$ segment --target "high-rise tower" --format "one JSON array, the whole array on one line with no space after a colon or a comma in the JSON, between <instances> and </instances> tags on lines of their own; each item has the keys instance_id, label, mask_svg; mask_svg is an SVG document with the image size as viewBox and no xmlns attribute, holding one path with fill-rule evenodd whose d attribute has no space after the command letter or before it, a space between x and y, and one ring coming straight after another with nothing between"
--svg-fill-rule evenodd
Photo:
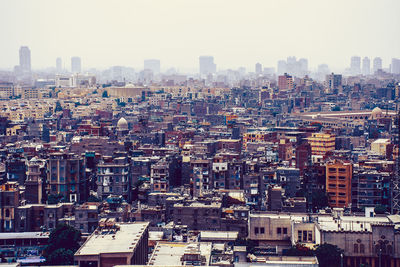
<instances>
[{"instance_id":1,"label":"high-rise tower","mask_svg":"<svg viewBox=\"0 0 400 267\"><path fill-rule=\"evenodd\" d=\"M72 57L71 60L71 71L74 73L80 73L81 71L81 58L79 57Z\"/></svg>"},{"instance_id":2,"label":"high-rise tower","mask_svg":"<svg viewBox=\"0 0 400 267\"><path fill-rule=\"evenodd\" d=\"M199 59L199 66L200 74L206 74L215 73L216 71L216 65L214 62L214 57L210 56L200 56Z\"/></svg>"},{"instance_id":3,"label":"high-rise tower","mask_svg":"<svg viewBox=\"0 0 400 267\"><path fill-rule=\"evenodd\" d=\"M362 63L362 74L365 75L369 75L370 73L370 59L368 57L364 57Z\"/></svg>"},{"instance_id":4,"label":"high-rise tower","mask_svg":"<svg viewBox=\"0 0 400 267\"><path fill-rule=\"evenodd\" d=\"M19 51L19 62L20 70L23 72L30 72L31 70L31 54L30 49L26 46L22 46Z\"/></svg>"},{"instance_id":5,"label":"high-rise tower","mask_svg":"<svg viewBox=\"0 0 400 267\"><path fill-rule=\"evenodd\" d=\"M380 69L382 69L382 59L379 57L375 57L373 61L373 73L375 73Z\"/></svg>"}]
</instances>

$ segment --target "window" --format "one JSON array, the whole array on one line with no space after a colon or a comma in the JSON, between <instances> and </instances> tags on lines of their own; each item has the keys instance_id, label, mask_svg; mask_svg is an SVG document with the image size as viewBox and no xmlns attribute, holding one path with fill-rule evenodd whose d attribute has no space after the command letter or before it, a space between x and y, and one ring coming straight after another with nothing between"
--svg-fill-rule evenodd
<instances>
[{"instance_id":1,"label":"window","mask_svg":"<svg viewBox=\"0 0 400 267\"><path fill-rule=\"evenodd\" d=\"M10 213L9 209L6 209L5 213L5 217L10 217Z\"/></svg>"},{"instance_id":2,"label":"window","mask_svg":"<svg viewBox=\"0 0 400 267\"><path fill-rule=\"evenodd\" d=\"M303 235L303 241L306 242L307 240L307 231L303 231L302 237Z\"/></svg>"},{"instance_id":3,"label":"window","mask_svg":"<svg viewBox=\"0 0 400 267\"><path fill-rule=\"evenodd\" d=\"M280 228L277 228L277 234L281 234L282 232L282 228L278 227Z\"/></svg>"},{"instance_id":4,"label":"window","mask_svg":"<svg viewBox=\"0 0 400 267\"><path fill-rule=\"evenodd\" d=\"M308 241L312 241L312 231L308 231Z\"/></svg>"},{"instance_id":5,"label":"window","mask_svg":"<svg viewBox=\"0 0 400 267\"><path fill-rule=\"evenodd\" d=\"M358 244L354 244L353 252L356 253L358 253Z\"/></svg>"},{"instance_id":6,"label":"window","mask_svg":"<svg viewBox=\"0 0 400 267\"><path fill-rule=\"evenodd\" d=\"M362 244L360 244L360 253L365 253L365 246Z\"/></svg>"},{"instance_id":7,"label":"window","mask_svg":"<svg viewBox=\"0 0 400 267\"><path fill-rule=\"evenodd\" d=\"M264 234L265 233L265 229L266 228L262 227L260 229L260 234Z\"/></svg>"},{"instance_id":8,"label":"window","mask_svg":"<svg viewBox=\"0 0 400 267\"><path fill-rule=\"evenodd\" d=\"M257 227L254 228L254 233L257 235L259 232L259 228Z\"/></svg>"},{"instance_id":9,"label":"window","mask_svg":"<svg viewBox=\"0 0 400 267\"><path fill-rule=\"evenodd\" d=\"M300 229L298 232L298 242L301 242L302 240L302 232Z\"/></svg>"},{"instance_id":10,"label":"window","mask_svg":"<svg viewBox=\"0 0 400 267\"><path fill-rule=\"evenodd\" d=\"M283 228L283 234L285 234L286 236L287 232L287 228Z\"/></svg>"}]
</instances>

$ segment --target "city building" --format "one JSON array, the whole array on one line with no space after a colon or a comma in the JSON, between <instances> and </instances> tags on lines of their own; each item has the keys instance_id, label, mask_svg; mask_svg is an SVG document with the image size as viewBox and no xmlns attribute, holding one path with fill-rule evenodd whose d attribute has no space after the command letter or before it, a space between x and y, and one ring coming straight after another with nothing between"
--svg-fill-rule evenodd
<instances>
[{"instance_id":1,"label":"city building","mask_svg":"<svg viewBox=\"0 0 400 267\"><path fill-rule=\"evenodd\" d=\"M93 266L106 267L118 265L146 265L147 263L148 254L149 222L120 223L116 223L115 220L109 219L99 223L99 227L90 235L86 241L74 255L74 259L77 263L79 267L86 267Z\"/></svg>"},{"instance_id":2,"label":"city building","mask_svg":"<svg viewBox=\"0 0 400 267\"><path fill-rule=\"evenodd\" d=\"M351 163L337 161L326 163L326 191L328 195L329 201L329 205L332 207L339 208L348 207L351 203L351 189L353 173L353 167Z\"/></svg>"},{"instance_id":3,"label":"city building","mask_svg":"<svg viewBox=\"0 0 400 267\"><path fill-rule=\"evenodd\" d=\"M287 74L288 73L283 73L285 74L278 77L278 88L280 91L283 90L287 90L289 91L294 89L294 84L293 77Z\"/></svg>"},{"instance_id":4,"label":"city building","mask_svg":"<svg viewBox=\"0 0 400 267\"><path fill-rule=\"evenodd\" d=\"M370 63L370 59L368 57L364 57L362 61L362 74L365 75L370 75L371 70Z\"/></svg>"},{"instance_id":5,"label":"city building","mask_svg":"<svg viewBox=\"0 0 400 267\"><path fill-rule=\"evenodd\" d=\"M53 195L61 194L68 201L74 202L78 202L86 200L88 196L88 192L87 183L83 166L83 159L79 156L72 153L68 153L56 152L50 154L50 158L48 160L48 171L47 182L50 188L49 193Z\"/></svg>"},{"instance_id":6,"label":"city building","mask_svg":"<svg viewBox=\"0 0 400 267\"><path fill-rule=\"evenodd\" d=\"M82 72L81 59L80 57L72 57L71 60L71 72L74 73L80 73Z\"/></svg>"},{"instance_id":7,"label":"city building","mask_svg":"<svg viewBox=\"0 0 400 267\"><path fill-rule=\"evenodd\" d=\"M256 63L255 66L255 73L258 75L262 73L262 67L261 63Z\"/></svg>"},{"instance_id":8,"label":"city building","mask_svg":"<svg viewBox=\"0 0 400 267\"><path fill-rule=\"evenodd\" d=\"M205 75L215 73L216 71L216 65L214 62L214 57L210 56L200 56L199 59L199 71L201 75Z\"/></svg>"},{"instance_id":9,"label":"city building","mask_svg":"<svg viewBox=\"0 0 400 267\"><path fill-rule=\"evenodd\" d=\"M154 249L154 251L149 260L148 266L208 266L212 263L210 262L212 249L212 243L210 242L186 243L176 242L158 242Z\"/></svg>"},{"instance_id":10,"label":"city building","mask_svg":"<svg viewBox=\"0 0 400 267\"><path fill-rule=\"evenodd\" d=\"M20 69L23 73L27 73L31 72L31 53L30 49L26 46L21 46L19 52L19 65Z\"/></svg>"},{"instance_id":11,"label":"city building","mask_svg":"<svg viewBox=\"0 0 400 267\"><path fill-rule=\"evenodd\" d=\"M56 71L57 73L61 73L63 69L62 64L62 60L59 56L56 60Z\"/></svg>"},{"instance_id":12,"label":"city building","mask_svg":"<svg viewBox=\"0 0 400 267\"><path fill-rule=\"evenodd\" d=\"M375 74L378 70L382 70L382 59L379 57L375 57L373 61L373 74Z\"/></svg>"},{"instance_id":13,"label":"city building","mask_svg":"<svg viewBox=\"0 0 400 267\"><path fill-rule=\"evenodd\" d=\"M20 197L19 195L20 193L18 186L18 183L14 182L8 182L1 185L0 188L0 226L1 232L10 232L15 230L16 210L19 205Z\"/></svg>"},{"instance_id":14,"label":"city building","mask_svg":"<svg viewBox=\"0 0 400 267\"><path fill-rule=\"evenodd\" d=\"M316 155L325 155L327 152L332 151L335 149L335 135L334 135L330 133L312 133L311 137L308 137L307 139L311 147L311 152L313 156Z\"/></svg>"},{"instance_id":15,"label":"city building","mask_svg":"<svg viewBox=\"0 0 400 267\"><path fill-rule=\"evenodd\" d=\"M97 194L100 199L105 199L109 196L116 195L120 195L126 200L131 200L130 191L131 180L130 173L130 165L128 161L128 158L124 156L114 158L110 157L103 157L103 159L97 166Z\"/></svg>"},{"instance_id":16,"label":"city building","mask_svg":"<svg viewBox=\"0 0 400 267\"><path fill-rule=\"evenodd\" d=\"M330 89L338 89L341 85L342 87L342 75L340 74L336 74L332 73L332 74L326 76L326 81L329 88Z\"/></svg>"},{"instance_id":17,"label":"city building","mask_svg":"<svg viewBox=\"0 0 400 267\"><path fill-rule=\"evenodd\" d=\"M144 60L144 69L146 70L150 70L155 74L159 74L160 72L160 60L156 59L146 59L148 60Z\"/></svg>"},{"instance_id":18,"label":"city building","mask_svg":"<svg viewBox=\"0 0 400 267\"><path fill-rule=\"evenodd\" d=\"M392 58L391 67L391 73L396 74L400 74L400 59L394 58Z\"/></svg>"},{"instance_id":19,"label":"city building","mask_svg":"<svg viewBox=\"0 0 400 267\"><path fill-rule=\"evenodd\" d=\"M354 56L350 58L352 59L351 60L350 69L352 75L356 75L361 74L361 58L358 56Z\"/></svg>"}]
</instances>

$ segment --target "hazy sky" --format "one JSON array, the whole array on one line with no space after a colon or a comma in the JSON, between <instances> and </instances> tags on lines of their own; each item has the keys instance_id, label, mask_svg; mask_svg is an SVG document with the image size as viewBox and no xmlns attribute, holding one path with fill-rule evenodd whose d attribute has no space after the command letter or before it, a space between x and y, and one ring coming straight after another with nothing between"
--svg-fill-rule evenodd
<instances>
[{"instance_id":1,"label":"hazy sky","mask_svg":"<svg viewBox=\"0 0 400 267\"><path fill-rule=\"evenodd\" d=\"M244 66L250 71L254 71L254 64L259 61L265 67L276 67L277 60L293 55L308 58L310 67L315 67L321 63L327 63L333 68L346 68L350 63L350 57L354 55L374 57L381 56L385 68L392 57L400 58L400 0L394 0L253 0L236 1L232 0L126 0L70 0L66 1L50 0L0 0L0 68L11 68L18 63L18 50L21 45L27 45L31 49L33 69L54 66L56 57L61 57L66 68L70 68L70 56L81 56L83 68L95 67L102 68L115 65L122 65L143 68L143 60L147 58L159 58L163 69L174 66L183 71L198 69L198 55L213 55L218 69L233 68Z\"/></svg>"}]
</instances>

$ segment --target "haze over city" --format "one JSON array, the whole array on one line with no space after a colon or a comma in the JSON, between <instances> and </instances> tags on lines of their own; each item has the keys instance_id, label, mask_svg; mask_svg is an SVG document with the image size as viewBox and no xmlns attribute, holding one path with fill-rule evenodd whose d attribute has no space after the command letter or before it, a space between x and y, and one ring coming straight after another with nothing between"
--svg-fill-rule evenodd
<instances>
[{"instance_id":1,"label":"haze over city","mask_svg":"<svg viewBox=\"0 0 400 267\"><path fill-rule=\"evenodd\" d=\"M64 67L69 68L70 57L81 56L84 69L95 68L105 68L116 65L128 66L137 69L142 68L144 59L155 58L162 60L162 70L174 67L183 72L196 72L198 68L198 55L213 55L219 70L244 66L250 71L257 61L267 67L276 67L277 61L288 56L295 56L308 59L311 70L324 63L329 65L332 70L343 71L349 64L350 56L382 57L384 68L390 63L391 58L400 58L400 37L398 33L400 2L395 0L375 1L346 1L342 0L331 2L314 0L296 1L156 1L0 1L0 33L4 40L0 44L0 69L11 69L18 64L18 50L20 46L28 46L32 52L32 69L54 67L57 56L63 58Z\"/></svg>"},{"instance_id":2,"label":"haze over city","mask_svg":"<svg viewBox=\"0 0 400 267\"><path fill-rule=\"evenodd\" d=\"M43 266L97 267L190 266L244 267L400 267L400 0L136 0L0 0L0 196L0 267Z\"/></svg>"}]
</instances>

